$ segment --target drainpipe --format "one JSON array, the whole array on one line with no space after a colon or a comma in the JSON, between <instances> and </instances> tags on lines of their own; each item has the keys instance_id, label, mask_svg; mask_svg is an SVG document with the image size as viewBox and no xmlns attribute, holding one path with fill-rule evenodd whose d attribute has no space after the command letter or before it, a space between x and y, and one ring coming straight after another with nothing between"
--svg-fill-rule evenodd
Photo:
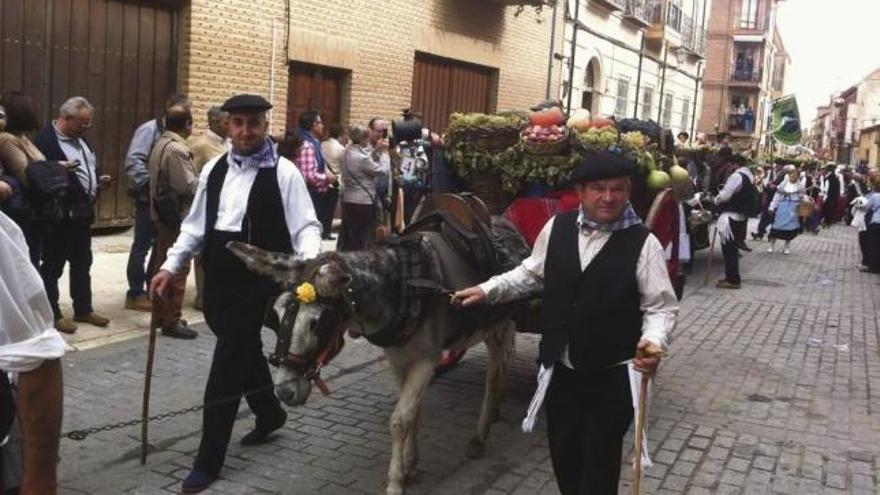
<instances>
[{"instance_id":1,"label":"drainpipe","mask_svg":"<svg viewBox=\"0 0 880 495\"><path fill-rule=\"evenodd\" d=\"M633 118L638 118L638 109L640 97L640 87L644 54L645 44L645 28L640 32L642 33L639 54L639 58L637 74L636 94L635 99L635 106Z\"/></svg>"},{"instance_id":2,"label":"drainpipe","mask_svg":"<svg viewBox=\"0 0 880 495\"><path fill-rule=\"evenodd\" d=\"M273 17L272 22L271 49L269 73L269 102L274 105L275 77L275 72L274 68L276 57L276 46L277 30L276 21ZM268 114L269 128L271 133L272 117L272 110L270 109Z\"/></svg>"},{"instance_id":3,"label":"drainpipe","mask_svg":"<svg viewBox=\"0 0 880 495\"><path fill-rule=\"evenodd\" d=\"M668 40L664 45L663 71L662 73L661 84L660 99L658 107L658 117L657 121L662 127L662 114L663 108L665 87L666 77L666 71L668 55Z\"/></svg>"},{"instance_id":4,"label":"drainpipe","mask_svg":"<svg viewBox=\"0 0 880 495\"><path fill-rule=\"evenodd\" d=\"M697 77L695 81L695 85L691 123L691 127L690 136L695 137L695 120L697 109L697 101L699 97L699 89L701 84L702 78L703 60L700 60L698 64L697 71Z\"/></svg>"},{"instance_id":5,"label":"drainpipe","mask_svg":"<svg viewBox=\"0 0 880 495\"><path fill-rule=\"evenodd\" d=\"M575 59L577 47L577 38L579 26L578 19L579 21L579 12L580 0L575 0L575 11L573 21L572 46L569 64L569 79L568 84L569 84L566 107L568 111L565 113L571 114L572 100L574 88L573 80L575 65Z\"/></svg>"},{"instance_id":6,"label":"drainpipe","mask_svg":"<svg viewBox=\"0 0 880 495\"><path fill-rule=\"evenodd\" d=\"M548 58L548 64L547 81L545 95L545 99L549 99L551 92L551 85L553 66L554 51L555 47L556 26L557 16L558 2L555 2L553 6L553 17L551 29L551 33L550 48Z\"/></svg>"}]
</instances>

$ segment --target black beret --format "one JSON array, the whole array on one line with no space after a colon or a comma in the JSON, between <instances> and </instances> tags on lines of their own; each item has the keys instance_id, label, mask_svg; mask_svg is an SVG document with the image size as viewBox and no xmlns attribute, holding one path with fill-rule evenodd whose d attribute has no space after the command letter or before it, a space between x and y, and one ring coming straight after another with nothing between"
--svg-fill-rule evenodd
<instances>
[{"instance_id":1,"label":"black beret","mask_svg":"<svg viewBox=\"0 0 880 495\"><path fill-rule=\"evenodd\" d=\"M571 175L571 181L576 183L587 182L624 177L630 177L634 175L636 170L636 166L634 162L618 154L609 152L600 152L600 153L588 155L575 167Z\"/></svg>"},{"instance_id":2,"label":"black beret","mask_svg":"<svg viewBox=\"0 0 880 495\"><path fill-rule=\"evenodd\" d=\"M248 94L241 94L229 98L220 109L225 112L235 112L254 113L267 111L272 108L271 104L261 96Z\"/></svg>"}]
</instances>

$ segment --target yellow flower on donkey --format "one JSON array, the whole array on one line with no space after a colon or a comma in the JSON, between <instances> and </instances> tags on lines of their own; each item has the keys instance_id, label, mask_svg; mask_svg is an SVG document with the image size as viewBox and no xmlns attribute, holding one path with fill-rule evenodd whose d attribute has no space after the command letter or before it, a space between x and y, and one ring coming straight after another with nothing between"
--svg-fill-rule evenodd
<instances>
[{"instance_id":1,"label":"yellow flower on donkey","mask_svg":"<svg viewBox=\"0 0 880 495\"><path fill-rule=\"evenodd\" d=\"M297 298L301 303L308 304L313 303L316 299L317 295L315 287L309 282L304 282L296 288L296 294Z\"/></svg>"}]
</instances>

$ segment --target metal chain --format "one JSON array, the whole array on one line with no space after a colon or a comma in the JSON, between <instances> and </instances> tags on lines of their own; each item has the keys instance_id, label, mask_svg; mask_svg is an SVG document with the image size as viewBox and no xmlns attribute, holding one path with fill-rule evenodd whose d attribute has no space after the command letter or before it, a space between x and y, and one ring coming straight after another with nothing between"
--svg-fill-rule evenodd
<instances>
[{"instance_id":1,"label":"metal chain","mask_svg":"<svg viewBox=\"0 0 880 495\"><path fill-rule=\"evenodd\" d=\"M259 387L243 393L232 395L218 399L209 403L197 405L186 408L150 416L146 420L148 423L167 419L196 412L223 404L267 390L273 389L277 386L292 382L292 379L278 384L273 383ZM102 425L83 429L73 430L61 435L61 438L66 438L76 441L82 441L92 434L120 429L138 425L144 423L144 418L135 419Z\"/></svg>"}]
</instances>

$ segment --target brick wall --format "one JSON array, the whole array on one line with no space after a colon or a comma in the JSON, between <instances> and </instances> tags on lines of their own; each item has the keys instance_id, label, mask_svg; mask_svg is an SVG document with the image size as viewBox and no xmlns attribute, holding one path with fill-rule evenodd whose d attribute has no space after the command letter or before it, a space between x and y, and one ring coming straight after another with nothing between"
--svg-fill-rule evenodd
<instances>
[{"instance_id":1,"label":"brick wall","mask_svg":"<svg viewBox=\"0 0 880 495\"><path fill-rule=\"evenodd\" d=\"M179 84L181 91L189 95L193 102L193 111L196 127L202 129L206 126L206 111L213 105L221 103L234 94L244 92L257 93L271 100L275 107L272 114L272 132L283 131L286 113L287 78L287 63L285 52L287 41L286 0L190 0L181 12L179 71ZM271 65L273 21L275 26L275 64ZM270 88L270 77L275 74L274 91Z\"/></svg>"}]
</instances>

